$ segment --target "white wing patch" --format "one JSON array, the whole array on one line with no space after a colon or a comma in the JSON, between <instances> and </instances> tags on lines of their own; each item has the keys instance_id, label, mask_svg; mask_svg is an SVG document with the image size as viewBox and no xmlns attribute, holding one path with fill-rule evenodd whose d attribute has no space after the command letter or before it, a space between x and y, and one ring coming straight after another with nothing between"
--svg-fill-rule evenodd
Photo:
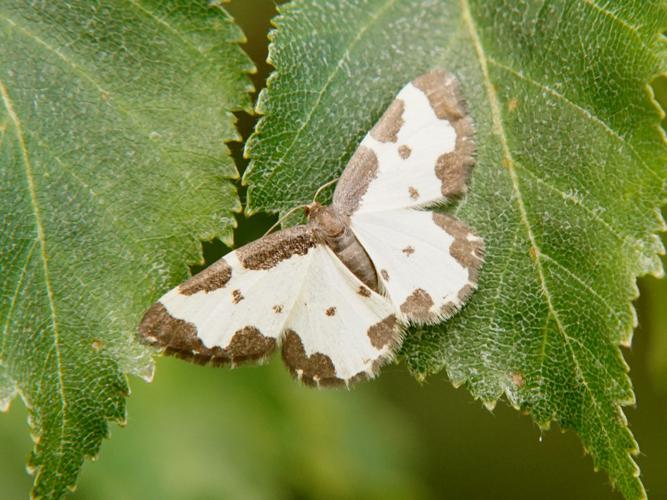
<instances>
[{"instance_id":1,"label":"white wing patch","mask_svg":"<svg viewBox=\"0 0 667 500\"><path fill-rule=\"evenodd\" d=\"M466 226L455 218L430 212L407 209L399 209L387 212L355 214L352 219L351 226L355 234L373 260L383 287L393 303L402 322L431 323L437 322L454 314L467 299L476 286L483 255L483 244L480 238L472 234Z\"/></svg>"},{"instance_id":2,"label":"white wing patch","mask_svg":"<svg viewBox=\"0 0 667 500\"><path fill-rule=\"evenodd\" d=\"M343 381L347 382L373 377L384 362L393 357L393 352L400 342L399 331L394 312L394 308L389 300L365 287L340 261L328 247L320 246L315 249L301 292L289 316L286 337L283 342L283 359L296 376L307 383L326 385Z\"/></svg>"}]
</instances>

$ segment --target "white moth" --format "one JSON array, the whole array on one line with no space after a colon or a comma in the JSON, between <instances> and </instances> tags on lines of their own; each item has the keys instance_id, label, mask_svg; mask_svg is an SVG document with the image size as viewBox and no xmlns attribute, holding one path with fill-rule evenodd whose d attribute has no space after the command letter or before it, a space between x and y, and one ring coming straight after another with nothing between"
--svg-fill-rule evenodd
<instances>
[{"instance_id":1,"label":"white moth","mask_svg":"<svg viewBox=\"0 0 667 500\"><path fill-rule=\"evenodd\" d=\"M280 346L284 361L294 375L309 385L347 384L375 376L381 366L391 359L401 344L403 330L408 323L432 324L452 316L465 302L476 287L483 256L484 242L455 217L430 211L424 208L460 196L465 192L474 152L473 128L454 76L438 69L417 78L405 86L373 129L366 135L338 181L331 207L314 202L306 208L309 223L270 234L230 253L205 270L167 293L147 311L139 328L142 340L174 355L196 362L219 364L262 360Z\"/></svg>"}]
</instances>

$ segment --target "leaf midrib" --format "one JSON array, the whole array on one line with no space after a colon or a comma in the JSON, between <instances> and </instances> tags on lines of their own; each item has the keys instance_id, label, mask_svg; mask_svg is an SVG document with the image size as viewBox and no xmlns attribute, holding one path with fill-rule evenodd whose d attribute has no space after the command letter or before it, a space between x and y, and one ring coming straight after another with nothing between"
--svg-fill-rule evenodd
<instances>
[{"instance_id":1,"label":"leaf midrib","mask_svg":"<svg viewBox=\"0 0 667 500\"><path fill-rule=\"evenodd\" d=\"M60 437L58 441L59 450L57 454L59 470L63 457L65 428L67 423L68 402L62 372L62 360L60 344L60 335L53 289L49 269L46 245L46 239L30 158L26 145L21 123L14 110L12 102L4 82L0 79L0 94L9 117L12 122L21 153L24 174L27 182L33 216L35 220L36 235L40 248L40 254L43 265L44 280L50 311L50 315L53 333L53 345L56 355L57 374L62 414L60 425Z\"/></svg>"},{"instance_id":2,"label":"leaf midrib","mask_svg":"<svg viewBox=\"0 0 667 500\"><path fill-rule=\"evenodd\" d=\"M502 119L497 95L489 74L487 57L478 34L470 9L468 0L460 0L463 21L466 26L478 60L484 81L487 96L490 107L493 127L500 141L503 152L503 163L509 173L522 224L525 228L527 236L534 253L533 259L543 295L545 299L549 314L553 318L569 352L580 381L588 394L600 426L609 445L610 454L620 470L625 469L612 445L612 441L601 414L598 402L589 386L568 335L553 302L551 294L546 282L546 278L541 260L539 248L528 217L513 159L508 142Z\"/></svg>"}]
</instances>

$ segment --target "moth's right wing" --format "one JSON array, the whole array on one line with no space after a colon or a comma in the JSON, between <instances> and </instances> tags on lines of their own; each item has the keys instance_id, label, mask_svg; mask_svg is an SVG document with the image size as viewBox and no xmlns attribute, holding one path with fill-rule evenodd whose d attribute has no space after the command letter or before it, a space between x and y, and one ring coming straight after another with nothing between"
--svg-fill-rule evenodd
<instances>
[{"instance_id":1,"label":"moth's right wing","mask_svg":"<svg viewBox=\"0 0 667 500\"><path fill-rule=\"evenodd\" d=\"M298 378L311 386L346 384L374 376L382 364L391 359L400 342L400 328L394 315L394 308L387 298L368 289L339 260L329 248L316 242L309 226L297 226L264 237L229 254L202 272L166 294L148 310L140 326L140 333L146 342L161 348L167 353L196 362L233 363L264 359L281 344L283 358L289 369Z\"/></svg>"},{"instance_id":2,"label":"moth's right wing","mask_svg":"<svg viewBox=\"0 0 667 500\"><path fill-rule=\"evenodd\" d=\"M300 292L317 244L308 226L296 226L261 238L230 253L206 269L167 293L147 311L140 326L140 335L146 343L162 348L166 353L200 363L212 362L217 364L259 360L271 354L279 341L289 314Z\"/></svg>"}]
</instances>

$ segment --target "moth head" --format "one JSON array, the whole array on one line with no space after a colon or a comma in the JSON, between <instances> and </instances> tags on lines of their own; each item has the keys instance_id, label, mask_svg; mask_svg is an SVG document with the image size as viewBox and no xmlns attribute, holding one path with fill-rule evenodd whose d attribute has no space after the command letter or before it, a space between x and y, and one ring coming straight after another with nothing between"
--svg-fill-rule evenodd
<instances>
[{"instance_id":1,"label":"moth head","mask_svg":"<svg viewBox=\"0 0 667 500\"><path fill-rule=\"evenodd\" d=\"M336 211L331 206L323 206L317 202L313 202L305 208L305 213L309 221L313 226L317 236L324 239L329 239L339 237L345 230L345 225Z\"/></svg>"}]
</instances>

